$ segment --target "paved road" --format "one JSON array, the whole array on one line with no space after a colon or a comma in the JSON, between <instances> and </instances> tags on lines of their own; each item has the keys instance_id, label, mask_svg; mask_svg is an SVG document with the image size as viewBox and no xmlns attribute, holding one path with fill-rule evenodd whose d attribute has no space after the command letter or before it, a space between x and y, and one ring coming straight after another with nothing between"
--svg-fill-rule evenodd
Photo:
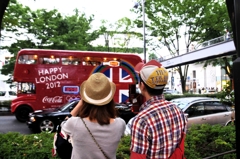
<instances>
[{"instance_id":1,"label":"paved road","mask_svg":"<svg viewBox=\"0 0 240 159\"><path fill-rule=\"evenodd\" d=\"M27 123L22 123L16 120L16 119L14 115L0 115L0 133L15 132L19 132L23 134L32 134L31 130L30 130L26 124Z\"/></svg>"}]
</instances>

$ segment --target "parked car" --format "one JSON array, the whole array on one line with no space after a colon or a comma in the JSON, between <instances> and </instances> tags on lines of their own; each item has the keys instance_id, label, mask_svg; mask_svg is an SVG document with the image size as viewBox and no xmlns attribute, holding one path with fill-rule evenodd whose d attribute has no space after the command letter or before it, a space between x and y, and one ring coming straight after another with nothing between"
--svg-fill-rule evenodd
<instances>
[{"instance_id":1,"label":"parked car","mask_svg":"<svg viewBox=\"0 0 240 159\"><path fill-rule=\"evenodd\" d=\"M174 103L184 111L184 113L188 118L187 128L191 127L194 124L205 124L207 123L212 125L216 124L220 124L224 126L228 125L233 122L235 122L235 111L230 102L222 102L218 99L206 97L188 97L184 98L177 98L170 101ZM130 119L126 127L125 134L126 135L130 134L131 124L132 120L134 117Z\"/></svg>"},{"instance_id":2,"label":"parked car","mask_svg":"<svg viewBox=\"0 0 240 159\"><path fill-rule=\"evenodd\" d=\"M13 99L17 98L17 95L15 90L0 90L0 112L10 112L10 108L11 102Z\"/></svg>"},{"instance_id":3,"label":"parked car","mask_svg":"<svg viewBox=\"0 0 240 159\"><path fill-rule=\"evenodd\" d=\"M70 111L76 106L79 101L79 99L75 99L65 104L61 107L54 109L38 110L31 113L29 113L29 119L26 123L30 129L34 131L35 132L52 132L56 131L56 127L64 120L66 116L70 115ZM130 107L126 104L116 104L116 108L118 111L118 116L124 119L126 123L136 114L132 113Z\"/></svg>"},{"instance_id":4,"label":"parked car","mask_svg":"<svg viewBox=\"0 0 240 159\"><path fill-rule=\"evenodd\" d=\"M183 110L186 115L187 115L188 119L187 127L189 128L191 125L196 124L203 124L207 123L212 125L216 124L220 124L224 126L229 125L230 123L235 121L235 112L233 108L231 103L226 102L222 102L218 99L206 97L189 97L185 98L177 98L170 101L174 103Z\"/></svg>"},{"instance_id":5,"label":"parked car","mask_svg":"<svg viewBox=\"0 0 240 159\"><path fill-rule=\"evenodd\" d=\"M12 90L0 90L0 101L10 101L16 98L17 96L16 91Z\"/></svg>"}]
</instances>

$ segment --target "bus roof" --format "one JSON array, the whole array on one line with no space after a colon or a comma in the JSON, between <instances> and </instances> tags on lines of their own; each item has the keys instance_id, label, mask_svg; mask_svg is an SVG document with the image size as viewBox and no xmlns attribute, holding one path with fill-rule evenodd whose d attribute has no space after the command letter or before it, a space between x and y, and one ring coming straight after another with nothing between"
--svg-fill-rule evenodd
<instances>
[{"instance_id":1,"label":"bus roof","mask_svg":"<svg viewBox=\"0 0 240 159\"><path fill-rule=\"evenodd\" d=\"M41 52L41 54L48 53L46 54L53 53L58 53L63 54L74 53L78 54L77 53L95 54L99 54L99 53L108 55L109 56L114 55L112 56L117 55L123 55L123 54L127 56L136 56L136 58L141 58L138 54L130 53L125 53L113 52L109 52L93 51L89 51L73 50L62 50L46 49L22 49L17 53L19 54L24 53L24 54L28 53L32 54L31 53L39 52L37 53Z\"/></svg>"}]
</instances>

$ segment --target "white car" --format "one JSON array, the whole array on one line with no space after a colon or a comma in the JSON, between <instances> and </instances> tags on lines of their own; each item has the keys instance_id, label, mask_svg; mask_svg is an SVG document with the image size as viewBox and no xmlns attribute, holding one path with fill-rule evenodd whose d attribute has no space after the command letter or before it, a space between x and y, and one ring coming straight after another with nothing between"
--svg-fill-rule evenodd
<instances>
[{"instance_id":1,"label":"white car","mask_svg":"<svg viewBox=\"0 0 240 159\"><path fill-rule=\"evenodd\" d=\"M188 118L187 128L189 128L194 124L209 124L211 125L220 124L224 126L231 124L232 122L235 123L235 112L233 108L232 107L231 103L227 102L222 102L218 99L211 98L207 97L186 97L184 98L179 98L171 100L171 102L175 104L182 109L185 114ZM125 135L130 135L131 131L132 119L134 118L130 119L126 126Z\"/></svg>"},{"instance_id":2,"label":"white car","mask_svg":"<svg viewBox=\"0 0 240 159\"><path fill-rule=\"evenodd\" d=\"M0 90L0 101L7 101L15 99L17 96L16 91L10 90Z\"/></svg>"},{"instance_id":3,"label":"white car","mask_svg":"<svg viewBox=\"0 0 240 159\"><path fill-rule=\"evenodd\" d=\"M188 119L187 127L189 128L191 125L196 124L209 124L211 125L220 124L224 126L228 125L235 121L235 112L233 108L232 109L232 104L228 102L223 102L218 99L205 97L186 97L184 98L179 98L171 100L172 103L174 103L183 110L183 112L187 115Z\"/></svg>"}]
</instances>

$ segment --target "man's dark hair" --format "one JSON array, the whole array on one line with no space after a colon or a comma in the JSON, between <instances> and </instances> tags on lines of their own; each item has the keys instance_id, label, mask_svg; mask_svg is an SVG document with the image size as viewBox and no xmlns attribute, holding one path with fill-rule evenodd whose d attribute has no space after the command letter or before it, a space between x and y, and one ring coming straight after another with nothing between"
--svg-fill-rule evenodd
<instances>
[{"instance_id":1,"label":"man's dark hair","mask_svg":"<svg viewBox=\"0 0 240 159\"><path fill-rule=\"evenodd\" d=\"M146 89L149 94L149 95L153 96L157 95L161 95L163 93L163 89L154 89L149 87L142 79L140 75L139 74L140 82L141 82L145 85Z\"/></svg>"}]
</instances>

